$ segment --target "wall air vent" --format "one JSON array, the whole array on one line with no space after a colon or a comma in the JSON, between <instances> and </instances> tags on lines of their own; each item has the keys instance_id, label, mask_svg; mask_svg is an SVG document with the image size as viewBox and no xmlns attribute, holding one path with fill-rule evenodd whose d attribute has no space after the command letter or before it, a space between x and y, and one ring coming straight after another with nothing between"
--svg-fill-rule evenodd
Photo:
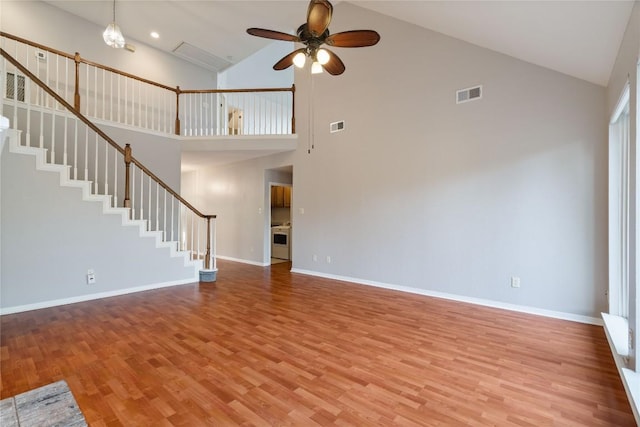
<instances>
[{"instance_id":1,"label":"wall air vent","mask_svg":"<svg viewBox=\"0 0 640 427\"><path fill-rule=\"evenodd\" d=\"M345 122L343 121L340 121L336 122L330 123L330 132L333 133L341 131L343 131L345 127Z\"/></svg>"},{"instance_id":2,"label":"wall air vent","mask_svg":"<svg viewBox=\"0 0 640 427\"><path fill-rule=\"evenodd\" d=\"M459 104L483 98L482 97L482 85L464 89L456 91L456 103Z\"/></svg>"},{"instance_id":3,"label":"wall air vent","mask_svg":"<svg viewBox=\"0 0 640 427\"><path fill-rule=\"evenodd\" d=\"M16 99L16 92L17 94L17 101L24 102L25 100L25 76L7 72L6 77L6 88L5 95L7 99Z\"/></svg>"},{"instance_id":4,"label":"wall air vent","mask_svg":"<svg viewBox=\"0 0 640 427\"><path fill-rule=\"evenodd\" d=\"M185 60L209 70L217 72L222 71L232 65L233 63L210 53L186 42L181 42L173 51L174 54Z\"/></svg>"}]
</instances>

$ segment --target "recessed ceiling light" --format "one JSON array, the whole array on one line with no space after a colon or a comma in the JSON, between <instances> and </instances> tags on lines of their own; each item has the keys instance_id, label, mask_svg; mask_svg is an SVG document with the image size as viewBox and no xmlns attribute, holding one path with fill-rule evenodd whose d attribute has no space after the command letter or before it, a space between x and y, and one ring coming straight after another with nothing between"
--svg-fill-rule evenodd
<instances>
[{"instance_id":1,"label":"recessed ceiling light","mask_svg":"<svg viewBox=\"0 0 640 427\"><path fill-rule=\"evenodd\" d=\"M155 32L157 31L152 31L150 34L151 37L155 39L158 39L160 37L159 33Z\"/></svg>"}]
</instances>

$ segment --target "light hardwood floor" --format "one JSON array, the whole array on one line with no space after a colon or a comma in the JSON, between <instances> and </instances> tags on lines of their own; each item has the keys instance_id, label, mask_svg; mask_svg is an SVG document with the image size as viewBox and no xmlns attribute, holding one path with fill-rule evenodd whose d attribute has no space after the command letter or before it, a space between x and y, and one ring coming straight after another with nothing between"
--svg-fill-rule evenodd
<instances>
[{"instance_id":1,"label":"light hardwood floor","mask_svg":"<svg viewBox=\"0 0 640 427\"><path fill-rule=\"evenodd\" d=\"M1 394L4 398L65 378L90 426L232 425L261 426L285 425L514 426L630 426L635 425L602 328L300 275L290 274L288 263L263 268L222 261L215 284L194 284L5 316L1 317Z\"/></svg>"}]
</instances>

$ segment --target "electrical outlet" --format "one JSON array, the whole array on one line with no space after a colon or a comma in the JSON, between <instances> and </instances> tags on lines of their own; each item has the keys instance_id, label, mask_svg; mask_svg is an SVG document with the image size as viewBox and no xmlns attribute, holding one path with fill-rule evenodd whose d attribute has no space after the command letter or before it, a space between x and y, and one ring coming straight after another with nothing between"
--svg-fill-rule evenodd
<instances>
[{"instance_id":1,"label":"electrical outlet","mask_svg":"<svg viewBox=\"0 0 640 427\"><path fill-rule=\"evenodd\" d=\"M331 262L331 258L330 256L326 256L326 261L329 265Z\"/></svg>"},{"instance_id":2,"label":"electrical outlet","mask_svg":"<svg viewBox=\"0 0 640 427\"><path fill-rule=\"evenodd\" d=\"M95 275L94 270L90 269L87 272L87 284L90 285L94 284L96 283L96 279Z\"/></svg>"},{"instance_id":3,"label":"electrical outlet","mask_svg":"<svg viewBox=\"0 0 640 427\"><path fill-rule=\"evenodd\" d=\"M316 262L318 261L318 257L315 253L312 257L313 261Z\"/></svg>"},{"instance_id":4,"label":"electrical outlet","mask_svg":"<svg viewBox=\"0 0 640 427\"><path fill-rule=\"evenodd\" d=\"M520 279L521 278L513 276L515 277L511 277L511 287L514 288L520 288Z\"/></svg>"}]
</instances>

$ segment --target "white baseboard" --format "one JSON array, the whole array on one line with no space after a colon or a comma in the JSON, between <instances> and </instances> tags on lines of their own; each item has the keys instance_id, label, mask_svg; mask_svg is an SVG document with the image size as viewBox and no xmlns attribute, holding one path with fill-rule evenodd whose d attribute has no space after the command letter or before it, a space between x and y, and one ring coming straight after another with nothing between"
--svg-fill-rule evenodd
<instances>
[{"instance_id":1,"label":"white baseboard","mask_svg":"<svg viewBox=\"0 0 640 427\"><path fill-rule=\"evenodd\" d=\"M220 255L216 255L217 260L218 259L230 261L247 264L256 266L265 267L270 265L270 263L263 263L255 261L248 260L231 257L224 256Z\"/></svg>"},{"instance_id":2,"label":"white baseboard","mask_svg":"<svg viewBox=\"0 0 640 427\"><path fill-rule=\"evenodd\" d=\"M555 311L484 299L464 296L423 289L390 284L345 276L341 276L308 270L292 268L291 272L342 281L404 292L438 298L473 304L489 307L559 319L600 326L604 325L602 320L598 318L569 313Z\"/></svg>"},{"instance_id":3,"label":"white baseboard","mask_svg":"<svg viewBox=\"0 0 640 427\"><path fill-rule=\"evenodd\" d=\"M93 300L118 296L139 292L163 288L167 287L197 283L199 279L197 278L184 279L147 285L142 286L111 291L66 298L12 307L0 308L0 315L5 315L58 306Z\"/></svg>"}]
</instances>

